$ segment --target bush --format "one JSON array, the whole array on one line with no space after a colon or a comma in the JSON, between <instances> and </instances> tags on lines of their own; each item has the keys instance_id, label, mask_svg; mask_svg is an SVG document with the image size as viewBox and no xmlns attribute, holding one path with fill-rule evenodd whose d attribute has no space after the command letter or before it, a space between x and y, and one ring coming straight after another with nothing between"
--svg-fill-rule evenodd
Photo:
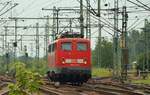
<instances>
[{"instance_id":1,"label":"bush","mask_svg":"<svg viewBox=\"0 0 150 95\"><path fill-rule=\"evenodd\" d=\"M8 85L10 90L9 95L26 95L34 93L32 92L37 92L41 82L40 77L41 76L37 73L30 71L32 70L27 69L24 63L19 62L15 63L12 67L16 70L13 71L15 71L15 75L16 81L15 83L12 83Z\"/></svg>"}]
</instances>

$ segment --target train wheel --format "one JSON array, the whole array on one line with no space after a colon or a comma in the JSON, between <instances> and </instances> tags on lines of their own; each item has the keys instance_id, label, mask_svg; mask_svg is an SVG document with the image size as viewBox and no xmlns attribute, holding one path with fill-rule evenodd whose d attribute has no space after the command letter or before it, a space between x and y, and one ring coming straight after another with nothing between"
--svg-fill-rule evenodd
<instances>
[{"instance_id":1,"label":"train wheel","mask_svg":"<svg viewBox=\"0 0 150 95\"><path fill-rule=\"evenodd\" d=\"M82 86L83 84L83 82L79 82L78 85L78 86Z\"/></svg>"},{"instance_id":2,"label":"train wheel","mask_svg":"<svg viewBox=\"0 0 150 95\"><path fill-rule=\"evenodd\" d=\"M60 84L60 82L55 82L54 85L56 88L59 88Z\"/></svg>"},{"instance_id":3,"label":"train wheel","mask_svg":"<svg viewBox=\"0 0 150 95\"><path fill-rule=\"evenodd\" d=\"M71 85L74 86L75 86L75 82L71 82Z\"/></svg>"},{"instance_id":4,"label":"train wheel","mask_svg":"<svg viewBox=\"0 0 150 95\"><path fill-rule=\"evenodd\" d=\"M50 79L51 74L50 73L52 72L49 71L45 74L47 74L47 77L48 81L51 81L51 77Z\"/></svg>"},{"instance_id":5,"label":"train wheel","mask_svg":"<svg viewBox=\"0 0 150 95\"><path fill-rule=\"evenodd\" d=\"M54 71L52 71L51 74L51 79L52 81L56 81L56 75Z\"/></svg>"}]
</instances>

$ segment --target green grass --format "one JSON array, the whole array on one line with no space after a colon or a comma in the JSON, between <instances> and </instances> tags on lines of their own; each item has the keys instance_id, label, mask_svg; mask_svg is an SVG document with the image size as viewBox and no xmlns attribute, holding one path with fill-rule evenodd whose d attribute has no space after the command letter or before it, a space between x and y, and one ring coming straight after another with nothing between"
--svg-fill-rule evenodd
<instances>
[{"instance_id":1,"label":"green grass","mask_svg":"<svg viewBox=\"0 0 150 95\"><path fill-rule=\"evenodd\" d=\"M108 70L110 69L100 68L92 68L92 77L112 77L112 71ZM139 78L132 80L131 79L131 83L140 84L150 84L150 76L149 74L147 79L142 79L142 75L141 78L137 79Z\"/></svg>"},{"instance_id":2,"label":"green grass","mask_svg":"<svg viewBox=\"0 0 150 95\"><path fill-rule=\"evenodd\" d=\"M148 77L145 79L144 80L142 76L138 79L131 80L132 83L141 84L150 84L150 75L148 73Z\"/></svg>"},{"instance_id":3,"label":"green grass","mask_svg":"<svg viewBox=\"0 0 150 95\"><path fill-rule=\"evenodd\" d=\"M137 80L132 80L132 83L141 84L150 84L150 79L141 79Z\"/></svg>"},{"instance_id":4,"label":"green grass","mask_svg":"<svg viewBox=\"0 0 150 95\"><path fill-rule=\"evenodd\" d=\"M98 68L92 68L92 77L107 77L112 76L112 72L110 71L108 70L110 69Z\"/></svg>"}]
</instances>

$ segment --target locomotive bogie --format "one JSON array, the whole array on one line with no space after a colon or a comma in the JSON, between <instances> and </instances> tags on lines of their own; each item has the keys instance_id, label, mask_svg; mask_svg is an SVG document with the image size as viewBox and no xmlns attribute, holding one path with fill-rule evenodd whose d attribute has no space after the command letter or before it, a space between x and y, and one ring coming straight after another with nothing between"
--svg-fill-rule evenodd
<instances>
[{"instance_id":1,"label":"locomotive bogie","mask_svg":"<svg viewBox=\"0 0 150 95\"><path fill-rule=\"evenodd\" d=\"M91 79L91 70L89 69L78 69L80 68L76 69L64 68L62 69L61 69L53 71L48 72L48 77L49 77L51 81L58 82L59 81L61 83L67 82L76 83L82 83L87 82L90 77Z\"/></svg>"}]
</instances>

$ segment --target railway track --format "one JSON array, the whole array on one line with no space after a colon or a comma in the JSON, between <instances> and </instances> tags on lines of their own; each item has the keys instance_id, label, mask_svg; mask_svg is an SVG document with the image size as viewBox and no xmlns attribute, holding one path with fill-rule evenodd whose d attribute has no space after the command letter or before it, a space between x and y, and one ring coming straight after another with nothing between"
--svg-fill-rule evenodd
<instances>
[{"instance_id":1,"label":"railway track","mask_svg":"<svg viewBox=\"0 0 150 95\"><path fill-rule=\"evenodd\" d=\"M9 90L7 86L8 86L8 83L12 83L13 81L13 79L7 76L0 76L0 95L8 95L9 94Z\"/></svg>"},{"instance_id":2,"label":"railway track","mask_svg":"<svg viewBox=\"0 0 150 95\"><path fill-rule=\"evenodd\" d=\"M8 95L9 94L9 90L6 91L6 90L2 92L1 91L0 95Z\"/></svg>"},{"instance_id":3,"label":"railway track","mask_svg":"<svg viewBox=\"0 0 150 95\"><path fill-rule=\"evenodd\" d=\"M8 95L9 91L7 87L8 83L5 82L1 82L0 85L0 95Z\"/></svg>"},{"instance_id":4,"label":"railway track","mask_svg":"<svg viewBox=\"0 0 150 95\"><path fill-rule=\"evenodd\" d=\"M96 85L92 85L86 84L85 86L90 88L94 88L91 90L101 92L103 93L104 91L104 94L111 95L144 95L144 93L135 91L134 90L124 89L117 87L106 85L102 85L100 84Z\"/></svg>"},{"instance_id":5,"label":"railway track","mask_svg":"<svg viewBox=\"0 0 150 95\"><path fill-rule=\"evenodd\" d=\"M49 82L48 80L44 79L44 84L42 84L39 88L39 92L43 94L39 94L42 95L150 95L150 87L149 85L145 85L129 84L124 84L113 82L108 82L86 83L81 86L73 86L69 84L65 84L58 86L60 87L55 87L53 82ZM0 95L8 95L9 91L7 87L8 80L7 79L5 83L5 78L2 82L0 79ZM36 95L38 94L34 94L32 95ZM11 81L12 82L10 79L9 82Z\"/></svg>"},{"instance_id":6,"label":"railway track","mask_svg":"<svg viewBox=\"0 0 150 95\"><path fill-rule=\"evenodd\" d=\"M114 90L118 91L116 90L120 91L119 90L122 92L127 93L127 95L134 93L132 94L136 95L134 94L139 95L150 95L150 85L146 84L148 85L143 84L139 84L125 83L121 83L117 81L112 81L108 76L108 80L107 77L105 81L105 78L102 78L102 80L100 79L95 79L89 82L88 83L88 84L95 85L96 85L97 89L98 88L104 89L103 88L105 89L106 91L108 89L109 90L108 88L110 88L110 91L111 90L116 91ZM104 88L104 87L106 86L106 88ZM101 87L102 85L103 87Z\"/></svg>"},{"instance_id":7,"label":"railway track","mask_svg":"<svg viewBox=\"0 0 150 95\"><path fill-rule=\"evenodd\" d=\"M95 82L93 83L87 83L81 86L74 86L66 84L65 85L61 85L60 84L59 89L65 88L61 93L66 93L65 94L66 95L68 95L69 95L69 94L67 94L69 91L76 92L75 94L71 93L73 94L70 94L71 95L149 95L150 93L150 86L146 85L143 86L139 85L129 84L131 85L127 84L125 84L114 82L114 84L111 80L111 82L104 82L100 81L96 83ZM49 85L50 85L54 84L50 82ZM68 92L67 93L63 92L64 91ZM64 94L59 94L62 95L65 95ZM72 89L74 90L71 90ZM93 93L95 94L92 94Z\"/></svg>"},{"instance_id":8,"label":"railway track","mask_svg":"<svg viewBox=\"0 0 150 95\"><path fill-rule=\"evenodd\" d=\"M76 91L71 90L64 86L62 89L62 87L60 88L56 88L52 86L46 85L45 86L41 86L40 89L41 90L48 93L48 94L53 95L81 95ZM64 88L65 88L65 89L64 90Z\"/></svg>"},{"instance_id":9,"label":"railway track","mask_svg":"<svg viewBox=\"0 0 150 95\"><path fill-rule=\"evenodd\" d=\"M52 91L55 92L55 94L54 95L144 95L144 93L136 90L127 89L122 87L116 86L107 85L101 84L96 85L90 84L85 84L82 86L75 86L64 84L66 85L60 85L59 88L54 88L54 86L50 85L52 86L48 85L50 86L45 88L50 90L48 91ZM91 93L96 93L94 94ZM57 94L56 93L57 92Z\"/></svg>"}]
</instances>

